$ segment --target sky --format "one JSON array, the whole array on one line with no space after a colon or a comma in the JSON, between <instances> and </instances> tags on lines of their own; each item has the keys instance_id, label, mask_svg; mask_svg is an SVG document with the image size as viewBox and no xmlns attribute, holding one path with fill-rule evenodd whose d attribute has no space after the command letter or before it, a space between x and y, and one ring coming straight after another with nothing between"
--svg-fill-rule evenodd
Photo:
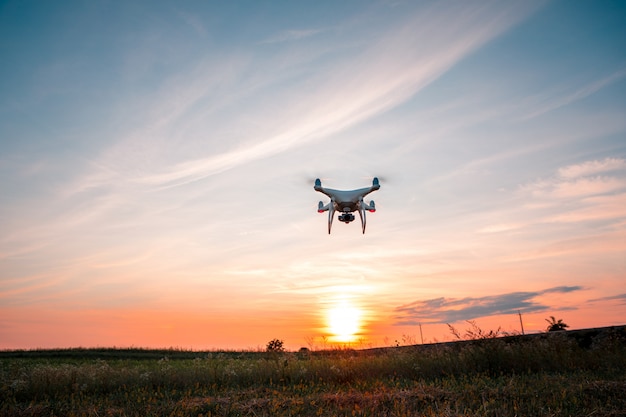
<instances>
[{"instance_id":1,"label":"sky","mask_svg":"<svg viewBox=\"0 0 626 417\"><path fill-rule=\"evenodd\" d=\"M272 339L283 340L286 348L365 347L454 340L449 324L462 333L470 327L515 333L545 332L550 315L575 329L626 324L626 5L622 2L552 1L343 1L123 2L89 1L44 2L8 0L0 8L0 349L79 347L172 347L186 349L262 349ZM317 214L317 202L328 198L312 189L317 176L330 189L367 188L376 175L382 188L366 198L375 200L377 211L368 215L365 235L357 221L348 225L335 221L330 236L327 232L327 213Z\"/></svg>"}]
</instances>

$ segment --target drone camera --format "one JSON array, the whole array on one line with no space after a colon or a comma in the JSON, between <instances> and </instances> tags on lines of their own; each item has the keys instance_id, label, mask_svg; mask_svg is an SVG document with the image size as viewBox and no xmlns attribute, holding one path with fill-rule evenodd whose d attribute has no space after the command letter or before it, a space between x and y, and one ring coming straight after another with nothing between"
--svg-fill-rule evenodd
<instances>
[{"instance_id":1,"label":"drone camera","mask_svg":"<svg viewBox=\"0 0 626 417\"><path fill-rule=\"evenodd\" d=\"M339 221L344 222L347 224L355 219L354 215L350 213L343 213L345 214L341 214L338 218Z\"/></svg>"}]
</instances>

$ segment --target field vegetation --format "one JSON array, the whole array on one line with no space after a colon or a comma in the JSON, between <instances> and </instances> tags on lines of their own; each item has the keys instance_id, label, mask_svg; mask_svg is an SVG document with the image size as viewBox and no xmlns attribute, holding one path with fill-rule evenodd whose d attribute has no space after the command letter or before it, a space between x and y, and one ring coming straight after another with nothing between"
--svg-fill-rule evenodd
<instances>
[{"instance_id":1,"label":"field vegetation","mask_svg":"<svg viewBox=\"0 0 626 417\"><path fill-rule=\"evenodd\" d=\"M50 351L0 351L0 416L358 416L626 416L626 326L588 333L556 332L524 337L489 337L452 343L376 349L286 352L275 347L264 352L196 352L179 350L105 349L74 349Z\"/></svg>"}]
</instances>

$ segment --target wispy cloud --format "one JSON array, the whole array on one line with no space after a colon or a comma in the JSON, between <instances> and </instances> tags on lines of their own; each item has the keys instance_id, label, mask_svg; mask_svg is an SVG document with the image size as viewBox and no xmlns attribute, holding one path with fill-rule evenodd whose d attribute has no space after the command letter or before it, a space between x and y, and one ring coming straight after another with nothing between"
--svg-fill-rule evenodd
<instances>
[{"instance_id":1,"label":"wispy cloud","mask_svg":"<svg viewBox=\"0 0 626 417\"><path fill-rule=\"evenodd\" d=\"M420 323L452 323L487 316L523 313L531 313L555 309L575 309L575 307L557 307L548 305L536 298L547 294L558 293L568 293L583 290L581 286L561 286L534 292L515 292L493 296L477 297L468 297L460 299L443 297L434 299L420 300L400 306L395 309L395 319L397 325L414 325Z\"/></svg>"},{"instance_id":2,"label":"wispy cloud","mask_svg":"<svg viewBox=\"0 0 626 417\"><path fill-rule=\"evenodd\" d=\"M564 199L595 195L605 194L620 190L626 187L626 179L621 178L596 176L598 177L592 177L568 179L554 178L544 181L541 180L525 186L524 189L536 197L547 197L559 199Z\"/></svg>"},{"instance_id":3,"label":"wispy cloud","mask_svg":"<svg viewBox=\"0 0 626 417\"><path fill-rule=\"evenodd\" d=\"M197 35L202 37L206 37L209 33L204 23L196 15L187 12L179 11L178 14L181 19L194 30Z\"/></svg>"},{"instance_id":4,"label":"wispy cloud","mask_svg":"<svg viewBox=\"0 0 626 417\"><path fill-rule=\"evenodd\" d=\"M603 297L594 299L590 299L589 302L600 302L613 301L617 301L621 303L622 304L626 304L626 293L622 293L624 294L620 294L613 296Z\"/></svg>"},{"instance_id":5,"label":"wispy cloud","mask_svg":"<svg viewBox=\"0 0 626 417\"><path fill-rule=\"evenodd\" d=\"M163 169L156 169L137 178L138 182L160 186L169 186L189 183L259 159L268 157L308 143L314 140L326 139L347 128L390 109L404 102L441 75L470 53L509 28L530 12L530 8L514 6L497 8L463 6L461 11L435 7L405 19L389 32L379 34L378 40L326 67L324 72L302 81L304 88L288 92L275 92L276 101L265 103L268 107L280 109L272 119L255 126L256 130L235 140L231 149L171 165ZM290 37L311 35L311 32L292 32ZM201 102L202 96L191 96L195 102ZM191 108L190 104L181 103L180 109ZM338 50L346 45L337 45ZM269 76L276 72L269 70ZM259 114L255 119L262 120ZM430 41L422 42L427 37Z\"/></svg>"},{"instance_id":6,"label":"wispy cloud","mask_svg":"<svg viewBox=\"0 0 626 417\"><path fill-rule=\"evenodd\" d=\"M285 30L278 33L260 42L262 44L268 44L279 43L298 40L310 37L315 35L326 30L326 29L318 28L320 29L295 29Z\"/></svg>"},{"instance_id":7,"label":"wispy cloud","mask_svg":"<svg viewBox=\"0 0 626 417\"><path fill-rule=\"evenodd\" d=\"M558 175L562 178L577 178L609 172L611 171L626 170L626 160L621 158L614 158L610 157L602 160L596 160L586 161L579 164L575 164L560 168L558 171Z\"/></svg>"},{"instance_id":8,"label":"wispy cloud","mask_svg":"<svg viewBox=\"0 0 626 417\"><path fill-rule=\"evenodd\" d=\"M591 82L573 91L567 91L557 90L544 94L528 98L526 106L530 109L518 120L526 120L534 118L566 106L590 96L608 86L619 81L626 76L626 69L622 69L603 78Z\"/></svg>"},{"instance_id":9,"label":"wispy cloud","mask_svg":"<svg viewBox=\"0 0 626 417\"><path fill-rule=\"evenodd\" d=\"M553 175L520 185L511 197L521 203L509 209L510 213L504 217L501 211L498 222L488 224L478 229L478 233L496 233L520 230L533 225L543 225L551 223L560 223L581 224L581 222L605 220L614 222L618 230L626 215L626 161L622 158L609 157L604 159L590 160L557 168Z\"/></svg>"},{"instance_id":10,"label":"wispy cloud","mask_svg":"<svg viewBox=\"0 0 626 417\"><path fill-rule=\"evenodd\" d=\"M526 225L523 223L498 223L496 224L491 224L482 228L477 231L480 233L495 233L506 232L521 229Z\"/></svg>"},{"instance_id":11,"label":"wispy cloud","mask_svg":"<svg viewBox=\"0 0 626 417\"><path fill-rule=\"evenodd\" d=\"M566 199L579 198L587 196L607 194L626 189L626 177L624 173L626 169L626 160L619 158L606 158L602 160L585 161L581 163L559 168L556 175L549 178L541 179L521 186L520 191L537 198Z\"/></svg>"},{"instance_id":12,"label":"wispy cloud","mask_svg":"<svg viewBox=\"0 0 626 417\"><path fill-rule=\"evenodd\" d=\"M595 220L612 220L616 222L616 226L623 230L623 223L620 227L618 222L626 220L626 193L619 193L621 194L586 197L580 201L580 206L562 210L555 214L548 215L544 218L544 222L571 223L577 223Z\"/></svg>"}]
</instances>

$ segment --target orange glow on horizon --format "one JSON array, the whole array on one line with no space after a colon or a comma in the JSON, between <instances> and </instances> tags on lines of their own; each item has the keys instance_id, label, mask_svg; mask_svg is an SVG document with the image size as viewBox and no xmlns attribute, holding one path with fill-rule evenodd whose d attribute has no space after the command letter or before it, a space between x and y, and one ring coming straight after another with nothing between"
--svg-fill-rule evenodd
<instances>
[{"instance_id":1,"label":"orange glow on horizon","mask_svg":"<svg viewBox=\"0 0 626 417\"><path fill-rule=\"evenodd\" d=\"M367 320L368 314L376 315L375 311L368 312L353 299L341 297L320 311L325 316L326 324L316 335L315 319L309 315L261 315L252 320L249 314L204 313L192 312L129 310L102 311L98 310L65 311L27 308L0 309L0 313L7 337L3 338L0 349L23 349L77 347L110 347L179 348L198 350L213 349L263 349L269 340L276 338L283 340L288 351L309 345L313 350L331 348L348 344L356 348L361 348L455 341L447 325L442 323L425 323L421 325L399 326L389 319ZM592 306L583 306L578 310L552 310L522 315L525 334L546 331L546 319L553 316L566 322L571 330L625 324L619 318L626 312L623 304L615 303L602 315ZM472 319L479 328L486 332L499 330L511 334L521 333L520 319L517 313ZM466 320L450 324L464 336L471 325Z\"/></svg>"}]
</instances>

